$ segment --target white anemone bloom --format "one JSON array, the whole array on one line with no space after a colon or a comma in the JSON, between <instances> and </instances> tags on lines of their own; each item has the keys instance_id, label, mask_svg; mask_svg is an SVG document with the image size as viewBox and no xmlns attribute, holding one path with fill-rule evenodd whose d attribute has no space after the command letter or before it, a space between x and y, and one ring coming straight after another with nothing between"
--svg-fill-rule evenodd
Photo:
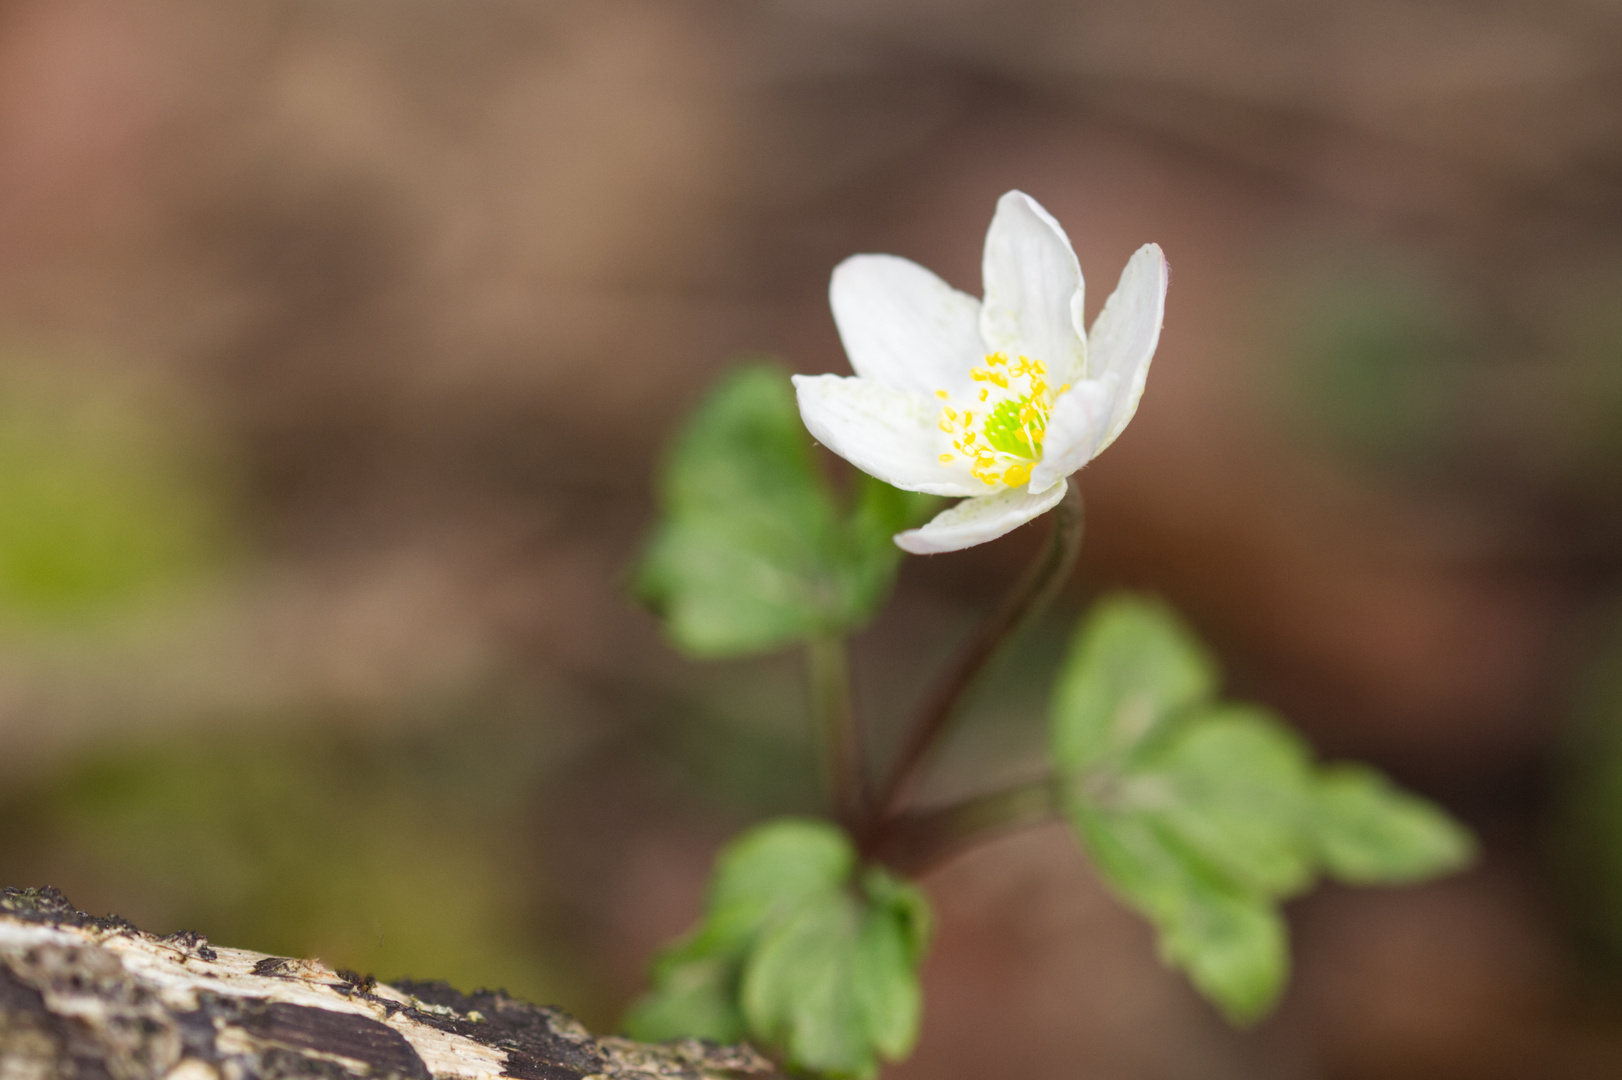
<instances>
[{"instance_id":1,"label":"white anemone bloom","mask_svg":"<svg viewBox=\"0 0 1622 1080\"><path fill-rule=\"evenodd\" d=\"M896 535L897 545L917 555L956 550L993 540L1054 507L1064 497L1069 477L1115 440L1136 412L1162 325L1168 271L1160 247L1151 243L1136 251L1088 334L1083 326L1083 277L1064 229L1035 200L1017 190L1002 195L986 238L982 265L984 301L962 294L913 261L886 255L854 255L834 269L830 289L832 311L855 376L794 376L801 417L815 439L865 472L901 489L965 498L922 527Z\"/></svg>"}]
</instances>

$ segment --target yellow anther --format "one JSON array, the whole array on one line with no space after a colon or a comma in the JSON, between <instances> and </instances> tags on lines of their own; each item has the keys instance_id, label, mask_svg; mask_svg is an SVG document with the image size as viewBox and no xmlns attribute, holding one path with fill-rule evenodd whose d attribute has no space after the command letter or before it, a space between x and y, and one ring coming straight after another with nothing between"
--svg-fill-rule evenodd
<instances>
[{"instance_id":1,"label":"yellow anther","mask_svg":"<svg viewBox=\"0 0 1622 1080\"><path fill-rule=\"evenodd\" d=\"M940 426L952 436L953 453L939 454L940 463L949 464L964 456L970 474L990 486L1019 486L1028 482L1032 468L1043 456L1043 439L1056 394L1070 390L1068 382L1055 391L1045 380L1046 363L1020 354L1013 362L1005 352L986 353L983 365L969 369L971 380L981 383L977 396L988 408L961 412L942 406ZM950 397L946 390L935 391L943 401ZM992 386L998 388L997 401L991 403ZM1025 380L1020 386L1013 385L1016 380Z\"/></svg>"}]
</instances>

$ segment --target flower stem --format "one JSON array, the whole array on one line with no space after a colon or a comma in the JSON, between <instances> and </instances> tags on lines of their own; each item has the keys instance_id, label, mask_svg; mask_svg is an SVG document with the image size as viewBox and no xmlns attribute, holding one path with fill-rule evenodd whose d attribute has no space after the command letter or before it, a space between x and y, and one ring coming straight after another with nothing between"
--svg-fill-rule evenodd
<instances>
[{"instance_id":1,"label":"flower stem","mask_svg":"<svg viewBox=\"0 0 1622 1080\"><path fill-rule=\"evenodd\" d=\"M836 636L818 636L807 642L807 659L814 718L830 795L837 820L853 829L864 819L870 802L862 735L851 699L848 660L844 639Z\"/></svg>"},{"instance_id":2,"label":"flower stem","mask_svg":"<svg viewBox=\"0 0 1622 1080\"><path fill-rule=\"evenodd\" d=\"M877 826L865 851L866 857L882 863L901 874L916 877L950 860L967 848L999 834L1048 821L1058 813L1057 782L1052 776L968 799L947 806L899 814Z\"/></svg>"},{"instance_id":3,"label":"flower stem","mask_svg":"<svg viewBox=\"0 0 1622 1080\"><path fill-rule=\"evenodd\" d=\"M1053 513L1053 528L1044 550L994 612L979 627L959 651L915 712L897 755L874 804L879 814L872 827L879 831L887 819L895 818L918 784L922 771L961 707L963 699L1004 644L1046 607L1068 576L1080 551L1083 529L1083 509L1078 487L1073 482Z\"/></svg>"}]
</instances>

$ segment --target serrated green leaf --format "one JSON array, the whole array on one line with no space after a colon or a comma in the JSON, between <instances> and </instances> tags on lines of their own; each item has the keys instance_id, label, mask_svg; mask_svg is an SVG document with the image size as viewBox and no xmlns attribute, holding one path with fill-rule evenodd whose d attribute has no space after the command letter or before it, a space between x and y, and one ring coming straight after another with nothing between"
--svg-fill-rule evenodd
<instances>
[{"instance_id":1,"label":"serrated green leaf","mask_svg":"<svg viewBox=\"0 0 1622 1080\"><path fill-rule=\"evenodd\" d=\"M667 460L658 489L664 515L636 575L637 593L664 618L667 635L677 646L694 655L716 657L758 653L821 634L848 632L869 619L886 597L902 554L889 537L919 520L935 500L899 491L865 476L859 480L853 512L841 513L818 467L786 374L770 364L757 364L732 373L704 401L679 436Z\"/></svg>"},{"instance_id":2,"label":"serrated green leaf","mask_svg":"<svg viewBox=\"0 0 1622 1080\"><path fill-rule=\"evenodd\" d=\"M651 971L652 990L632 1006L623 1023L631 1036L650 1041L688 1036L729 1041L742 1037L748 1029L738 1003L744 964L759 935L773 920L823 896L837 894L852 872L856 854L842 832L825 822L790 818L765 823L735 838L719 855L701 925L657 956Z\"/></svg>"},{"instance_id":3,"label":"serrated green leaf","mask_svg":"<svg viewBox=\"0 0 1622 1080\"><path fill-rule=\"evenodd\" d=\"M1133 771L1127 785L1145 788L1145 810L1238 884L1260 895L1279 896L1294 893L1309 885L1314 873L1314 838L1307 822L1312 811L1313 781L1310 759L1298 738L1262 710L1240 705L1217 706L1187 721L1149 761Z\"/></svg>"},{"instance_id":4,"label":"serrated green leaf","mask_svg":"<svg viewBox=\"0 0 1622 1080\"><path fill-rule=\"evenodd\" d=\"M740 999L751 1033L766 1043L782 1047L795 1065L821 1073L865 1077L876 1074L877 1062L852 983L861 911L852 896L836 891L807 902L766 931L746 963Z\"/></svg>"},{"instance_id":5,"label":"serrated green leaf","mask_svg":"<svg viewBox=\"0 0 1622 1080\"><path fill-rule=\"evenodd\" d=\"M853 1075L874 1060L863 1042L860 1015L856 1014L856 1000L848 990L860 912L851 898L835 890L802 903L766 929L744 965L740 1002L752 1033L767 1043L782 1047L794 1061L818 1071Z\"/></svg>"},{"instance_id":6,"label":"serrated green leaf","mask_svg":"<svg viewBox=\"0 0 1622 1080\"><path fill-rule=\"evenodd\" d=\"M744 1019L736 1003L742 958L719 955L684 956L680 945L655 961L652 978L657 990L636 1001L624 1019L622 1027L631 1037L644 1041L656 1042L685 1037L700 1038L726 1043L739 1041L747 1034Z\"/></svg>"},{"instance_id":7,"label":"serrated green leaf","mask_svg":"<svg viewBox=\"0 0 1622 1080\"><path fill-rule=\"evenodd\" d=\"M1118 596L1098 602L1075 634L1052 699L1051 757L1062 773L1085 769L1103 760L1128 757L1182 711L1207 700L1214 694L1217 679L1215 662L1171 610L1160 602L1132 596Z\"/></svg>"},{"instance_id":8,"label":"serrated green leaf","mask_svg":"<svg viewBox=\"0 0 1622 1080\"><path fill-rule=\"evenodd\" d=\"M1271 902L1232 882L1155 814L1138 811L1099 811L1078 803L1070 806L1070 817L1100 873L1119 896L1156 926L1162 960L1186 971L1195 987L1237 1024L1250 1023L1266 1014L1281 992L1288 969L1288 952L1283 926Z\"/></svg>"},{"instance_id":9,"label":"serrated green leaf","mask_svg":"<svg viewBox=\"0 0 1622 1080\"><path fill-rule=\"evenodd\" d=\"M824 822L789 819L763 824L732 842L719 858L703 924L661 956L653 968L654 989L627 1016L626 1027L635 1037L649 1039L693 1035L716 1038L747 1036L764 1045L780 1049L795 1068L862 1080L876 1075L880 1058L893 1060L908 1052L916 1039L921 1003L917 971L929 935L930 907L920 891L880 869L870 868L856 880L856 851L842 831Z\"/></svg>"},{"instance_id":10,"label":"serrated green leaf","mask_svg":"<svg viewBox=\"0 0 1622 1080\"><path fill-rule=\"evenodd\" d=\"M1341 765L1325 769L1319 784L1315 821L1322 860L1327 871L1343 881L1360 885L1409 883L1465 867L1474 855L1475 844L1468 832L1432 803L1399 789L1378 771L1362 765Z\"/></svg>"},{"instance_id":11,"label":"serrated green leaf","mask_svg":"<svg viewBox=\"0 0 1622 1080\"><path fill-rule=\"evenodd\" d=\"M901 930L901 939L909 962L916 964L922 959L933 933L933 915L928 899L920 889L880 867L871 867L864 873L862 881L862 890L875 909L889 912Z\"/></svg>"},{"instance_id":12,"label":"serrated green leaf","mask_svg":"<svg viewBox=\"0 0 1622 1080\"><path fill-rule=\"evenodd\" d=\"M1428 802L1399 791L1374 770L1346 766L1319 772L1301 740L1264 709L1208 702L1214 692L1214 666L1169 611L1141 600L1122 598L1102 601L1080 630L1054 695L1052 749L1064 810L1104 879L1124 901L1155 924L1162 958L1186 971L1193 984L1238 1024L1264 1016L1280 994L1289 966L1286 934L1276 901L1307 888L1322 869L1354 883L1407 881L1453 870L1467 862L1473 845L1467 833Z\"/></svg>"},{"instance_id":13,"label":"serrated green leaf","mask_svg":"<svg viewBox=\"0 0 1622 1080\"><path fill-rule=\"evenodd\" d=\"M1212 882L1205 888L1191 889L1182 896L1183 905L1164 927L1160 945L1165 960L1185 969L1196 989L1219 1006L1231 1022L1241 1026L1255 1022L1272 1010L1288 978L1289 958L1286 929L1274 903Z\"/></svg>"},{"instance_id":14,"label":"serrated green leaf","mask_svg":"<svg viewBox=\"0 0 1622 1080\"><path fill-rule=\"evenodd\" d=\"M755 827L731 841L719 857L707 907L710 922L759 923L777 911L793 908L821 895L838 890L848 881L855 867L856 854L844 832L829 823L812 819L784 818Z\"/></svg>"},{"instance_id":15,"label":"serrated green leaf","mask_svg":"<svg viewBox=\"0 0 1622 1080\"><path fill-rule=\"evenodd\" d=\"M922 892L882 870L873 869L864 878L864 890L870 902L858 934L852 983L873 1046L886 1059L897 1060L908 1055L916 1042L922 1010L922 995L917 973L930 933L931 912Z\"/></svg>"}]
</instances>

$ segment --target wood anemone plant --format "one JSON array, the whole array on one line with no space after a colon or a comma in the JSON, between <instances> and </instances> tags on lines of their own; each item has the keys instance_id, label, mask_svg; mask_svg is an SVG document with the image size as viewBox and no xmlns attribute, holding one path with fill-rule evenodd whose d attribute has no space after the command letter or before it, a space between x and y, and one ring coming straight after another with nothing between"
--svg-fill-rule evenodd
<instances>
[{"instance_id":1,"label":"wood anemone plant","mask_svg":"<svg viewBox=\"0 0 1622 1080\"><path fill-rule=\"evenodd\" d=\"M912 880L964 849L1018 827L1063 817L1114 894L1156 927L1160 955L1238 1025L1257 1021L1276 1003L1288 973L1287 933L1278 905L1326 876L1357 884L1405 883L1456 870L1472 858L1473 840L1440 810L1362 765L1322 766L1286 724L1262 707L1222 699L1216 661L1165 603L1140 596L1105 597L1080 622L1052 687L1047 771L1032 781L946 805L923 804L926 777L987 669L1045 609L1072 572L1084 536L1081 494L1071 474L1112 442L1133 417L1158 340L1166 287L1165 259L1153 244L1137 252L1089 332L1082 330L1082 274L1062 228L1028 196L1012 191L1001 199L985 244L983 301L959 293L919 266L888 256L856 256L835 270L830 299L855 376L788 376L768 363L743 368L721 381L678 436L659 479L662 516L635 577L675 647L696 658L742 657L802 646L829 797L829 818L768 820L735 839L720 853L701 922L654 961L651 987L625 1021L636 1038L749 1039L795 1071L865 1079L912 1050L923 1005L918 975L930 934L930 905ZM903 554L939 554L990 541L1045 514L1051 522L1047 544L924 692L888 761L874 762L851 698L846 638L883 608ZM861 470L847 498L837 498L819 466L810 435Z\"/></svg>"}]
</instances>

